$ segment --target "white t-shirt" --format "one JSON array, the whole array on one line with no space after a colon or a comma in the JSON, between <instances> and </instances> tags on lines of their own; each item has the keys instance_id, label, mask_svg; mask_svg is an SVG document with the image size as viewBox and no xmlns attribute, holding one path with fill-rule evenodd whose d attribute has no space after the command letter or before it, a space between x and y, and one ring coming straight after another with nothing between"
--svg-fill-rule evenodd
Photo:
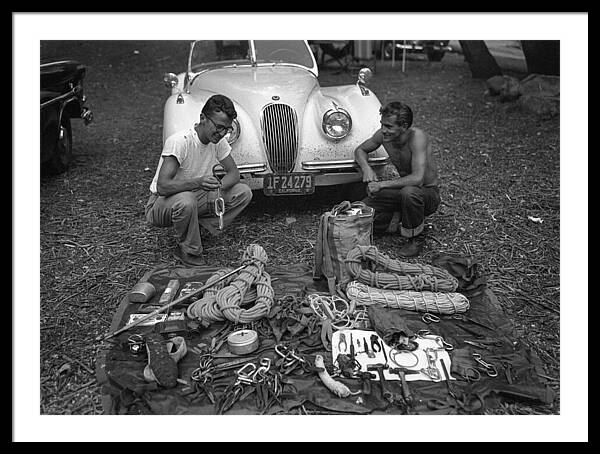
<instances>
[{"instance_id":1,"label":"white t-shirt","mask_svg":"<svg viewBox=\"0 0 600 454\"><path fill-rule=\"evenodd\" d=\"M174 133L166 139L157 168L156 172L150 186L150 191L157 194L157 182L159 173L165 156L174 156L178 161L180 166L178 169L174 179L185 179L194 178L207 175L212 175L212 170L213 166L221 161L229 155L231 151L231 147L225 138L221 140L216 144L210 142L206 145L201 142L194 128L192 128Z\"/></svg>"}]
</instances>

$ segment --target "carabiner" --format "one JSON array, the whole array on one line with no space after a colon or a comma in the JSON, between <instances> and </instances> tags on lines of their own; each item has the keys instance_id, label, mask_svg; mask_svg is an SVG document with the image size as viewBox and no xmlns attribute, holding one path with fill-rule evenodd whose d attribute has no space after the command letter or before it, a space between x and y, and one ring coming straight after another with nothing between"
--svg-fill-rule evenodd
<instances>
[{"instance_id":1,"label":"carabiner","mask_svg":"<svg viewBox=\"0 0 600 454\"><path fill-rule=\"evenodd\" d=\"M242 383L246 383L247 384L252 383L254 374L256 373L257 368L254 363L247 363L243 366L236 372L237 378L235 385L238 385ZM250 371L246 371L249 367Z\"/></svg>"},{"instance_id":2,"label":"carabiner","mask_svg":"<svg viewBox=\"0 0 600 454\"><path fill-rule=\"evenodd\" d=\"M435 340L441 348L447 351L451 351L454 349L453 345L445 341L442 336L437 336Z\"/></svg>"},{"instance_id":3,"label":"carabiner","mask_svg":"<svg viewBox=\"0 0 600 454\"><path fill-rule=\"evenodd\" d=\"M423 368L419 369L419 372L425 375L435 382L438 382L442 380L441 374L437 368L433 367L426 367L428 368Z\"/></svg>"},{"instance_id":4,"label":"carabiner","mask_svg":"<svg viewBox=\"0 0 600 454\"><path fill-rule=\"evenodd\" d=\"M251 382L256 383L260 381L264 381L266 374L269 370L271 365L271 361L270 358L262 358L260 361L260 367L256 368L256 370L251 375ZM258 375L261 378L257 378Z\"/></svg>"},{"instance_id":5,"label":"carabiner","mask_svg":"<svg viewBox=\"0 0 600 454\"><path fill-rule=\"evenodd\" d=\"M421 318L423 322L427 324L432 323L439 323L441 319L438 317L430 313L427 312L423 314L423 315Z\"/></svg>"},{"instance_id":6,"label":"carabiner","mask_svg":"<svg viewBox=\"0 0 600 454\"><path fill-rule=\"evenodd\" d=\"M481 366L483 366L488 376L492 377L496 377L498 374L496 367L493 364L485 362L482 358L480 354L476 353L472 353L473 357Z\"/></svg>"},{"instance_id":7,"label":"carabiner","mask_svg":"<svg viewBox=\"0 0 600 454\"><path fill-rule=\"evenodd\" d=\"M290 353L288 347L282 344L276 344L274 348L275 352L280 356L283 358L287 358L287 357Z\"/></svg>"},{"instance_id":8,"label":"carabiner","mask_svg":"<svg viewBox=\"0 0 600 454\"><path fill-rule=\"evenodd\" d=\"M223 198L219 196L214 201L214 209L216 216L222 216L225 212L225 203Z\"/></svg>"}]
</instances>

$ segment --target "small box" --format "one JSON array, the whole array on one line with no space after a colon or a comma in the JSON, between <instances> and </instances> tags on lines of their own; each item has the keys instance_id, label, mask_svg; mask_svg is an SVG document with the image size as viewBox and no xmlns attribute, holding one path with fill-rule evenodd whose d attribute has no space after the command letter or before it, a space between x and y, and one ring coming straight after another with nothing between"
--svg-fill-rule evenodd
<instances>
[{"instance_id":1,"label":"small box","mask_svg":"<svg viewBox=\"0 0 600 454\"><path fill-rule=\"evenodd\" d=\"M159 305L163 305L168 304L173 300L176 293L179 287L179 280L175 279L170 280L167 286L164 291L160 297L159 301Z\"/></svg>"},{"instance_id":2,"label":"small box","mask_svg":"<svg viewBox=\"0 0 600 454\"><path fill-rule=\"evenodd\" d=\"M162 313L157 314L138 324L138 326L151 326L161 322L167 321L178 320L185 320L185 314L182 312L171 312L170 314ZM135 322L140 319L147 316L149 314L139 313L130 314L127 324L128 325Z\"/></svg>"},{"instance_id":3,"label":"small box","mask_svg":"<svg viewBox=\"0 0 600 454\"><path fill-rule=\"evenodd\" d=\"M191 282L187 282L182 288L179 293L179 299L186 296L197 291L197 290L201 289L204 283L200 281L195 281ZM190 297L187 301L187 303L195 302L197 300L201 298L201 292L198 293Z\"/></svg>"}]
</instances>

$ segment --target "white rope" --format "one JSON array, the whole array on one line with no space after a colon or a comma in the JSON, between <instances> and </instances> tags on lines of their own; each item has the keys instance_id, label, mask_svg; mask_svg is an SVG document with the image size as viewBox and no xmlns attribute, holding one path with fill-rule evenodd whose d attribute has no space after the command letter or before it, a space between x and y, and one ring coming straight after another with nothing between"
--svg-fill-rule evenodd
<instances>
[{"instance_id":1,"label":"white rope","mask_svg":"<svg viewBox=\"0 0 600 454\"><path fill-rule=\"evenodd\" d=\"M349 304L346 300L336 295L332 295L308 294L306 297L312 310L317 316L323 320L328 319L331 321L331 326L337 330L344 329L352 329L357 327L368 319L368 315L366 314L366 310L355 310L354 303Z\"/></svg>"},{"instance_id":2,"label":"white rope","mask_svg":"<svg viewBox=\"0 0 600 454\"><path fill-rule=\"evenodd\" d=\"M469 309L470 305L468 298L461 293L451 292L440 292L384 289L374 288L360 282L353 281L348 284L346 290L346 294L348 298L358 306L366 306L377 305L385 307L399 308L413 311L446 314L464 313Z\"/></svg>"}]
</instances>

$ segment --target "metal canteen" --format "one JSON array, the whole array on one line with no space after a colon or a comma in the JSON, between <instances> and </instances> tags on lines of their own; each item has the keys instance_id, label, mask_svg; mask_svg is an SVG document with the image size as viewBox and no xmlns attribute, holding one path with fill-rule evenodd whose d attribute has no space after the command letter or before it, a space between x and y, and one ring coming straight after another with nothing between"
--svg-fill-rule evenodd
<instances>
[{"instance_id":1,"label":"metal canteen","mask_svg":"<svg viewBox=\"0 0 600 454\"><path fill-rule=\"evenodd\" d=\"M227 343L231 353L237 355L243 355L251 353L257 350L259 346L259 340L257 332L249 329L244 329L236 331L229 334L227 338Z\"/></svg>"},{"instance_id":2,"label":"metal canteen","mask_svg":"<svg viewBox=\"0 0 600 454\"><path fill-rule=\"evenodd\" d=\"M148 282L140 282L134 286L129 294L129 301L133 303L144 303L151 299L156 293L156 289L152 283Z\"/></svg>"}]
</instances>

